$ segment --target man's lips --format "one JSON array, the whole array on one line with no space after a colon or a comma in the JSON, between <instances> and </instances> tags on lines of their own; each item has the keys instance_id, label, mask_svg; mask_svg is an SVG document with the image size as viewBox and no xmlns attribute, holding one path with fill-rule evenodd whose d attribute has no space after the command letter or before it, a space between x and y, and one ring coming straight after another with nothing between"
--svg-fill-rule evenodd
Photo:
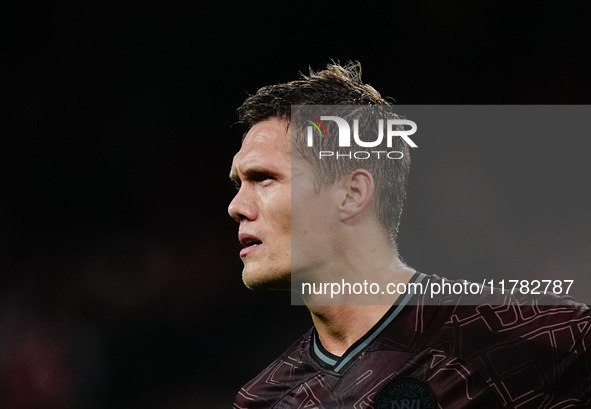
<instances>
[{"instance_id":1,"label":"man's lips","mask_svg":"<svg viewBox=\"0 0 591 409\"><path fill-rule=\"evenodd\" d=\"M255 250L256 250L258 246L262 244L262 241L256 236L250 234L240 233L238 238L240 242L244 247L240 252L240 257L243 257Z\"/></svg>"}]
</instances>

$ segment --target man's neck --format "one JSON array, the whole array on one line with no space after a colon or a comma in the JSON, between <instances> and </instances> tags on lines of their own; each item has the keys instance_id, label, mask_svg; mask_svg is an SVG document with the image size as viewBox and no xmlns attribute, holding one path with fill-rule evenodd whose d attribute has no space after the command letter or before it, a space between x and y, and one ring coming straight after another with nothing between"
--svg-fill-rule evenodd
<instances>
[{"instance_id":1,"label":"man's neck","mask_svg":"<svg viewBox=\"0 0 591 409\"><path fill-rule=\"evenodd\" d=\"M385 314L396 300L397 296L393 295L389 300L389 304L385 302L374 305L307 305L311 315L322 346L329 352L338 356L342 356L346 350L370 330ZM414 274L413 270L400 263L399 267L391 276L391 283L408 283Z\"/></svg>"}]
</instances>

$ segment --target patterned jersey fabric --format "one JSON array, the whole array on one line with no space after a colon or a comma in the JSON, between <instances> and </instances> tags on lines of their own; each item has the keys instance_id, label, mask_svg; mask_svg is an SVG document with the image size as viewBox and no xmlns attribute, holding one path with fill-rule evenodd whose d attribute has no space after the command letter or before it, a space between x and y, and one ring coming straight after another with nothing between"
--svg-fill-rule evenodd
<instances>
[{"instance_id":1,"label":"patterned jersey fabric","mask_svg":"<svg viewBox=\"0 0 591 409\"><path fill-rule=\"evenodd\" d=\"M517 408L521 409L591 407L591 332L591 309L568 298L556 298L552 301L502 295L485 296L451 296L438 298L434 303L423 295L401 297L372 329L353 345L340 358L323 349L314 328L307 332L280 357L239 391L234 404L235 409L272 408L276 409L299 408L418 409L441 408ZM415 273L414 281L421 281L427 276ZM442 278L429 276L429 280L437 282Z\"/></svg>"}]
</instances>

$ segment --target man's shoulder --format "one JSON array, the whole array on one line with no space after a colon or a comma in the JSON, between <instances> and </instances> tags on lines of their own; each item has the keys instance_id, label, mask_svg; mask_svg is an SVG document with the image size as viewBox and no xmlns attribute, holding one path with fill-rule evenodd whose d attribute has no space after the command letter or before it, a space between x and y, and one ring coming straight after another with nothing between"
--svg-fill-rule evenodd
<instances>
[{"instance_id":1,"label":"man's shoulder","mask_svg":"<svg viewBox=\"0 0 591 409\"><path fill-rule=\"evenodd\" d=\"M569 297L546 294L538 295L502 292L485 287L481 294L465 294L440 297L431 307L419 308L418 318L425 329L425 335L422 341L461 359L487 375L488 379L503 378L509 373L517 373L517 367L523 368L523 372L530 371L530 375L542 376L548 383L560 378L572 377L588 383L591 369L590 359L587 351L591 349L591 309L587 305L577 302ZM441 283L444 278L432 277L433 282ZM464 280L447 280L453 284Z\"/></svg>"},{"instance_id":2,"label":"man's shoulder","mask_svg":"<svg viewBox=\"0 0 591 409\"><path fill-rule=\"evenodd\" d=\"M284 395L307 378L318 372L318 368L313 364L309 354L309 349L311 344L312 328L303 335L287 349L284 353L244 386L240 390L235 398L234 409L249 408L269 408Z\"/></svg>"},{"instance_id":3,"label":"man's shoulder","mask_svg":"<svg viewBox=\"0 0 591 409\"><path fill-rule=\"evenodd\" d=\"M419 310L418 314L424 328L429 328L430 332L448 328L460 328L464 334L471 336L475 333L484 334L488 337L494 334L493 339L503 338L528 337L537 334L554 332L569 328L573 330L573 336L580 339L590 337L591 309L588 305L577 302L570 297L557 295L552 293L540 294L523 294L518 291L509 291L463 280L451 280L433 275L427 276L429 282L439 290L446 284L448 293L433 295L426 291L419 295L415 304Z\"/></svg>"}]
</instances>

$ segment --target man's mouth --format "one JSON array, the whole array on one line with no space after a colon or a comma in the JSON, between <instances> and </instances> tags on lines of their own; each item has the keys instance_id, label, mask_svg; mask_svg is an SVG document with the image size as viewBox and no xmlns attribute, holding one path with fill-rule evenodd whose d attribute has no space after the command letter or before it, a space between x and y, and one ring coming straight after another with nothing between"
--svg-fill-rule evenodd
<instances>
[{"instance_id":1,"label":"man's mouth","mask_svg":"<svg viewBox=\"0 0 591 409\"><path fill-rule=\"evenodd\" d=\"M253 235L241 233L239 236L239 241L244 247L240 252L240 257L244 257L253 251L259 246L263 243L259 238Z\"/></svg>"}]
</instances>

